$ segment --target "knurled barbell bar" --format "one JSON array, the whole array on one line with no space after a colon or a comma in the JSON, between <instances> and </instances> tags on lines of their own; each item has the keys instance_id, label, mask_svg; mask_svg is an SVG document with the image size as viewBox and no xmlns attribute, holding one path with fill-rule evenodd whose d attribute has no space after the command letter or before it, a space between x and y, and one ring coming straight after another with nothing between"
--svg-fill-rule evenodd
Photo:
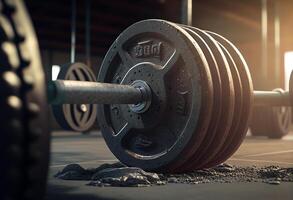
<instances>
[{"instance_id":1,"label":"knurled barbell bar","mask_svg":"<svg viewBox=\"0 0 293 200\"><path fill-rule=\"evenodd\" d=\"M78 104L82 103L91 104L104 104L99 106L98 113L104 138L112 151L122 162L132 166L138 166L148 170L187 171L199 168L209 167L224 161L236 151L242 141L247 129L247 123L252 103L252 96L254 105L285 106L291 106L290 91L252 91L251 79L245 62L239 51L226 39L214 33L161 20L145 20L132 25L121 34L110 48L103 62L98 78L98 82L64 81L63 80L51 81L48 88L49 100L52 104ZM174 128L171 124L175 124Z\"/></svg>"},{"instance_id":2,"label":"knurled barbell bar","mask_svg":"<svg viewBox=\"0 0 293 200\"><path fill-rule=\"evenodd\" d=\"M82 103L91 104L129 104L131 106L144 103L147 101L151 101L152 93L151 89L145 81L137 80L130 85L125 85L109 83L83 81L65 80L57 80L55 81L50 81L48 84L48 89L49 103L53 105L68 104L78 104ZM263 106L267 105L272 106L292 106L292 104L289 91L253 91L254 105L259 105Z\"/></svg>"}]
</instances>

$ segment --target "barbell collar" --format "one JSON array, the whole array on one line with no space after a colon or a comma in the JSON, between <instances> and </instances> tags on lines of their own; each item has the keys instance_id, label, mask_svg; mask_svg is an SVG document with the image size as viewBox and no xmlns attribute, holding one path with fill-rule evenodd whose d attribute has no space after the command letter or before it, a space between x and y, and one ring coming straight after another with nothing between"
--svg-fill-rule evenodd
<instances>
[{"instance_id":1,"label":"barbell collar","mask_svg":"<svg viewBox=\"0 0 293 200\"><path fill-rule=\"evenodd\" d=\"M144 88L127 85L93 82L82 81L60 80L50 81L48 85L48 99L50 103L54 105L65 104L138 104L142 102L149 102L151 97L150 92L148 88Z\"/></svg>"}]
</instances>

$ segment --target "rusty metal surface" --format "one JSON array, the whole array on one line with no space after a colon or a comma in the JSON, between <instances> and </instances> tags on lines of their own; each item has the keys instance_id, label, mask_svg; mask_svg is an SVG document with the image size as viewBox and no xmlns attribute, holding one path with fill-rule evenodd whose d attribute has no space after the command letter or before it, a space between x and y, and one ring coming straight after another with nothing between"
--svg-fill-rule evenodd
<instances>
[{"instance_id":1,"label":"rusty metal surface","mask_svg":"<svg viewBox=\"0 0 293 200\"><path fill-rule=\"evenodd\" d=\"M210 70L213 86L213 97L212 112L211 116L210 121L208 121L209 125L204 132L204 130L197 129L196 132L199 132L203 135L201 139L200 137L194 139L194 143L187 149L182 154L181 159L176 162L169 170L176 171L184 171L190 160L194 160L194 157L196 157L198 152L207 142L209 140L214 137L211 135L216 133L216 128L219 122L222 110L222 106L221 106L223 98L222 95L222 87L220 73L214 56L211 50L207 44L201 36L191 29L187 27L183 27L193 38L197 43L203 52L208 64Z\"/></svg>"},{"instance_id":2,"label":"rusty metal surface","mask_svg":"<svg viewBox=\"0 0 293 200\"><path fill-rule=\"evenodd\" d=\"M201 145L201 146L191 159L186 164L185 169L188 171L199 168L204 167L205 164L212 160L214 155L218 152L225 141L230 129L233 118L234 110L234 100L235 102L234 88L232 76L227 60L222 50L218 44L213 38L203 31L193 27L189 27L194 31L200 35L205 41L208 45L212 52L216 60L217 64L220 74L222 90L222 99L221 108L224 112L221 112L220 121L216 125L215 129L210 129L211 132L206 137L205 141ZM211 126L215 126L214 124Z\"/></svg>"},{"instance_id":3,"label":"rusty metal surface","mask_svg":"<svg viewBox=\"0 0 293 200\"><path fill-rule=\"evenodd\" d=\"M227 159L238 149L242 142L247 132L250 115L253 102L253 95L252 90L253 92L252 82L248 67L242 55L238 49L229 41L225 38L215 33L207 32L212 36L223 45L224 45L229 52L233 59L235 63L241 79L242 90L243 94L242 97L243 107L241 113L236 113L237 116L238 114L241 118L238 125L237 130L231 136L228 140L230 141L230 144L225 146L223 150L219 152L219 157L209 164L208 166L213 166L214 164L218 164L225 161Z\"/></svg>"}]
</instances>

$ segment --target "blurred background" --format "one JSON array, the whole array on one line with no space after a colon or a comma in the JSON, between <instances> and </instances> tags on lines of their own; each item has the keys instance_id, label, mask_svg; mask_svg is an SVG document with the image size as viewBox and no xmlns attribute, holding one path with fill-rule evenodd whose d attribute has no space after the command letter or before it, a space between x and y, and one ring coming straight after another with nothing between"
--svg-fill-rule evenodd
<instances>
[{"instance_id":1,"label":"blurred background","mask_svg":"<svg viewBox=\"0 0 293 200\"><path fill-rule=\"evenodd\" d=\"M46 70L48 79L52 78L51 66L77 61L86 63L97 73L102 60L108 49L117 36L126 28L137 21L150 18L159 18L190 25L219 33L234 43L240 50L248 63L254 83L254 89L261 90L270 90L278 87L287 88L288 79L293 66L293 0L287 0L164 0L146 0L142 1L130 0L86 0L82 1L72 0L53 0L47 1L25 0L35 27L41 50L43 64ZM58 128L52 117L53 127Z\"/></svg>"}]
</instances>

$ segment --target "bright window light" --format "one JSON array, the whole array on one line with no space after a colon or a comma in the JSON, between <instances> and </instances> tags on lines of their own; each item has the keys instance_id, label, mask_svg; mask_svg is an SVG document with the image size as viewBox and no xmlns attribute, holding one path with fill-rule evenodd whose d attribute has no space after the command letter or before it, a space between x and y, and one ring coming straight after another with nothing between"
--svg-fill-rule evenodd
<instances>
[{"instance_id":1,"label":"bright window light","mask_svg":"<svg viewBox=\"0 0 293 200\"><path fill-rule=\"evenodd\" d=\"M52 65L52 78L53 82L55 80L57 80L58 75L60 71L60 66L56 65Z\"/></svg>"},{"instance_id":2,"label":"bright window light","mask_svg":"<svg viewBox=\"0 0 293 200\"><path fill-rule=\"evenodd\" d=\"M285 89L288 90L289 90L289 83L290 75L293 69L293 51L287 51L289 52L285 52L284 59L284 67L285 67L284 71L285 75L284 79L285 83Z\"/></svg>"}]
</instances>

